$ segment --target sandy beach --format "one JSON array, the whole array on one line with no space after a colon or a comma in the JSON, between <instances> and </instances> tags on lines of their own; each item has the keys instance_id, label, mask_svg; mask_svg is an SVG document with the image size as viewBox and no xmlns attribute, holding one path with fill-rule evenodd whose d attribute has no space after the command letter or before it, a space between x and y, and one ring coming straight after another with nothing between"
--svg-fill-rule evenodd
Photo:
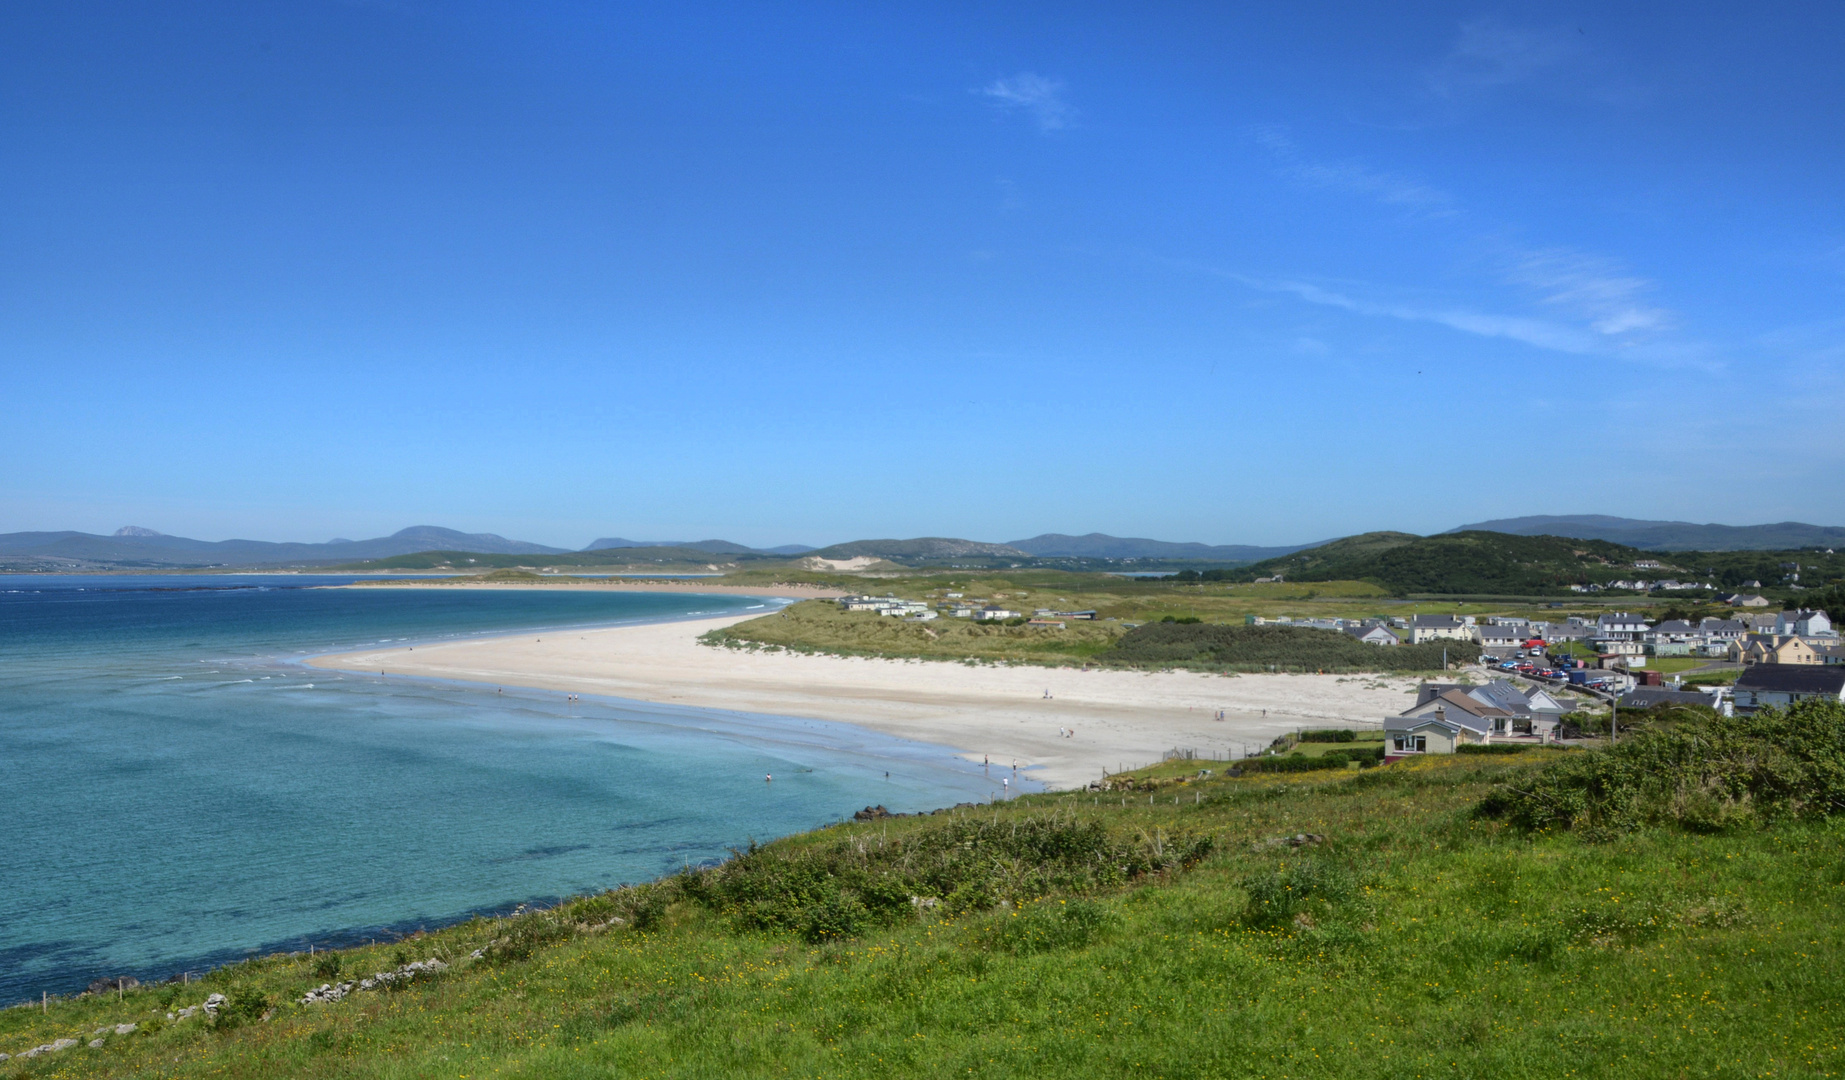
<instances>
[{"instance_id":1,"label":"sandy beach","mask_svg":"<svg viewBox=\"0 0 1845 1080\"><path fill-rule=\"evenodd\" d=\"M985 757L1008 767L1016 760L1028 776L1054 789L1081 786L1108 772L1158 761L1169 748L1193 749L1202 756L1241 756L1300 726L1372 726L1411 703L1416 679L1378 676L1253 675L1221 676L1184 672L1149 673L815 656L699 645L699 635L754 615L599 629L542 637L505 637L330 655L310 661L318 667L439 678L850 723L903 738L950 746L975 762Z\"/></svg>"}]
</instances>

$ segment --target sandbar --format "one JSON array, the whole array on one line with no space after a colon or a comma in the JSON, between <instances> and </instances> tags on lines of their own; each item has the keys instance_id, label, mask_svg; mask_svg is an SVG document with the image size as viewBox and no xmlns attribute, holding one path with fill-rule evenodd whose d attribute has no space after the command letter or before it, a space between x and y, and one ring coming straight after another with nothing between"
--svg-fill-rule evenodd
<instances>
[{"instance_id":1,"label":"sandbar","mask_svg":"<svg viewBox=\"0 0 1845 1080\"><path fill-rule=\"evenodd\" d=\"M326 655L309 661L316 667L437 678L848 723L897 737L951 747L970 760L1026 770L1025 775L1052 789L1076 788L1110 773L1159 761L1169 749L1191 750L1208 759L1241 757L1302 726L1376 726L1412 703L1417 679L1399 676L1246 674L1231 676L1176 671L1152 672L843 657L737 649L700 644L699 635L755 615L509 636Z\"/></svg>"}]
</instances>

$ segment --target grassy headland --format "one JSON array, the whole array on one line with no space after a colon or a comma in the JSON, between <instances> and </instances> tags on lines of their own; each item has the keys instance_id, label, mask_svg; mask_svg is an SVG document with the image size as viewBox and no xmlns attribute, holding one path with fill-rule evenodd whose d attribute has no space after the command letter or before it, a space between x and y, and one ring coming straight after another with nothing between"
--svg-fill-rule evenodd
<instances>
[{"instance_id":1,"label":"grassy headland","mask_svg":"<svg viewBox=\"0 0 1845 1080\"><path fill-rule=\"evenodd\" d=\"M386 946L322 956L269 956L178 984L0 1011L0 1052L66 1039L103 1040L0 1066L0 1075L216 1077L599 1076L1285 1077L1828 1076L1845 1067L1845 822L1845 709L1822 705L1740 722L1684 717L1635 734L1615 752L1547 751L1280 775L1200 776L1195 763L1173 763L1121 781L1135 790L1044 795L934 815L840 824L741 853L730 863L504 920L482 920ZM311 987L439 956L448 969L323 1004L296 1004ZM164 1017L215 992L228 995L219 1019Z\"/></svg>"}]
</instances>

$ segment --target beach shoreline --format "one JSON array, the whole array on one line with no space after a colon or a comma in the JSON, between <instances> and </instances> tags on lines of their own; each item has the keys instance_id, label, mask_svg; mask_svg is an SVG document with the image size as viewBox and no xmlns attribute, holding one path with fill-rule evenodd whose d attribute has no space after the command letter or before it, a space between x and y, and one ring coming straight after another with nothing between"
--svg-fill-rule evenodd
<instances>
[{"instance_id":1,"label":"beach shoreline","mask_svg":"<svg viewBox=\"0 0 1845 1080\"><path fill-rule=\"evenodd\" d=\"M536 590L677 593L743 596L798 600L803 599L830 599L848 595L844 590L796 583L778 583L762 586L706 584L695 581L629 580L609 580L485 581L451 577L410 580L388 578L325 586L334 589L402 589L461 588L506 591Z\"/></svg>"},{"instance_id":2,"label":"beach shoreline","mask_svg":"<svg viewBox=\"0 0 1845 1080\"><path fill-rule=\"evenodd\" d=\"M307 659L310 666L360 673L412 676L848 724L899 738L951 748L965 760L1009 769L1015 761L1028 777L1050 789L1076 788L1110 773L1154 763L1170 750L1192 751L1202 758L1235 758L1265 748L1276 736L1305 727L1373 727L1413 702L1415 677L1375 675L1204 674L814 655L701 644L701 634L761 616L752 614L473 639L327 654ZM740 595L792 597L769 589L737 589ZM510 588L578 587L508 584Z\"/></svg>"}]
</instances>

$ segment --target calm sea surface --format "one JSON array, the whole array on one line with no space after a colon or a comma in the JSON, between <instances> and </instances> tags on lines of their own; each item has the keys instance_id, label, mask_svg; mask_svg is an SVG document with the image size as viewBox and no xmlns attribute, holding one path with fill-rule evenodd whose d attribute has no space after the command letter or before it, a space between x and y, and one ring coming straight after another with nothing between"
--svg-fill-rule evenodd
<instances>
[{"instance_id":1,"label":"calm sea surface","mask_svg":"<svg viewBox=\"0 0 1845 1080\"><path fill-rule=\"evenodd\" d=\"M568 703L562 694L349 675L301 667L303 656L368 645L744 612L773 602L726 596L531 591L351 590L308 587L346 579L299 577L0 577L0 1002L80 989L99 976L163 977L269 951L358 942L485 912L645 879L724 855L728 847L816 826L874 802L909 811L989 797L997 783L944 750L837 724L594 699Z\"/></svg>"}]
</instances>

